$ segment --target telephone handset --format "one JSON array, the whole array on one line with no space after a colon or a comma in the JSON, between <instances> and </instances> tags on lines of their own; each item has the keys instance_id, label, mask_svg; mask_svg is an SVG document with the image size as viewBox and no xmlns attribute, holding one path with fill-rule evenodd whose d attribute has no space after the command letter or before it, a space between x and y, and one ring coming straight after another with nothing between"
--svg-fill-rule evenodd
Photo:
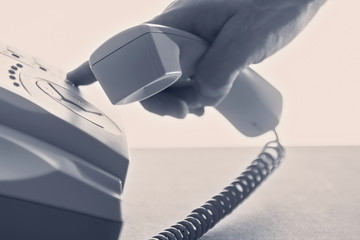
<instances>
[{"instance_id":1,"label":"telephone handset","mask_svg":"<svg viewBox=\"0 0 360 240\"><path fill-rule=\"evenodd\" d=\"M196 36L184 31L164 26L151 24L142 24L119 33L101 45L91 56L88 63L83 64L68 75L69 79L76 83L77 79L71 77L77 73L84 72L89 80L97 78L112 104L125 104L145 99L161 91L169 86L173 87L190 84L189 78L195 72L194 68L209 46L207 42ZM236 128L246 136L257 136L275 128L279 122L282 106L282 98L280 93L264 79L251 69L248 68L240 72L229 93L215 108Z\"/></svg>"}]
</instances>

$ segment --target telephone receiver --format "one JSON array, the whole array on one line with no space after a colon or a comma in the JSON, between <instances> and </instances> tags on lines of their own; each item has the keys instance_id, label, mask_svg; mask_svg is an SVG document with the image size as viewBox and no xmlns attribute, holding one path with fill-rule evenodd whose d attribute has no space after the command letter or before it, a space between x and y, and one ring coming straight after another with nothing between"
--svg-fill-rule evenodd
<instances>
[{"instance_id":1,"label":"telephone receiver","mask_svg":"<svg viewBox=\"0 0 360 240\"><path fill-rule=\"evenodd\" d=\"M194 75L196 65L210 46L206 41L190 33L170 27L152 24L142 24L119 33L105 42L91 55L90 60L68 74L67 78L77 84L79 76L83 76L89 83L98 80L112 104L126 104L143 100L169 87L179 87L192 84L190 77ZM237 129L246 136L253 137L274 129L278 124L282 109L282 96L271 84L250 68L246 68L239 73L229 93L215 108Z\"/></svg>"}]
</instances>

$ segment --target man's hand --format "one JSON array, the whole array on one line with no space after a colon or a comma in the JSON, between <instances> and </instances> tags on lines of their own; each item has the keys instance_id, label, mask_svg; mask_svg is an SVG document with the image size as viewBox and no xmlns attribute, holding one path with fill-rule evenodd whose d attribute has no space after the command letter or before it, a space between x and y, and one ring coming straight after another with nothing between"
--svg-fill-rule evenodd
<instances>
[{"instance_id":1,"label":"man's hand","mask_svg":"<svg viewBox=\"0 0 360 240\"><path fill-rule=\"evenodd\" d=\"M149 22L179 29L189 32L205 39L210 43L210 47L198 64L194 78L195 85L190 87L165 90L141 102L147 110L162 115L168 115L183 119L189 112L201 116L204 112L204 106L215 105L228 93L239 71L254 63L258 63L275 53L289 43L307 24L326 0L176 0L163 13Z\"/></svg>"}]
</instances>

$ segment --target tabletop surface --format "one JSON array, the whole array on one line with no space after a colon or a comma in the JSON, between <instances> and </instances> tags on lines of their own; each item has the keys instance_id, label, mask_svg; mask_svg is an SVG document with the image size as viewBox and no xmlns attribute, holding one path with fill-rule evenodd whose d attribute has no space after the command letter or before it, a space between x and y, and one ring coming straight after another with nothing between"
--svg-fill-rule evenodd
<instances>
[{"instance_id":1,"label":"tabletop surface","mask_svg":"<svg viewBox=\"0 0 360 240\"><path fill-rule=\"evenodd\" d=\"M278 169L266 179L264 183L235 210L200 239L206 240L273 239L360 239L360 147L288 147L284 161ZM131 161L122 203L124 224L120 240L135 240L148 239L186 217L194 208L198 207L218 193L240 174L260 152L261 148L217 148L213 149L136 149L131 151Z\"/></svg>"}]
</instances>

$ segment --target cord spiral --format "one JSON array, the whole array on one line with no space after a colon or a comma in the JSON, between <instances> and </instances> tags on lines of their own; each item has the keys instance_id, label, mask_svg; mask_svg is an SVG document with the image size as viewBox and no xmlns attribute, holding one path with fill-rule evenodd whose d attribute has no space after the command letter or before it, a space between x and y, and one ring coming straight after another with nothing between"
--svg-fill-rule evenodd
<instances>
[{"instance_id":1,"label":"cord spiral","mask_svg":"<svg viewBox=\"0 0 360 240\"><path fill-rule=\"evenodd\" d=\"M218 194L204 204L200 207L193 210L185 219L166 229L150 239L151 240L197 240L218 223L222 219L236 208L240 204L266 179L279 165L284 156L285 151L283 147L280 143L275 131L276 140L267 143L263 148L261 152L255 160L248 166L244 172Z\"/></svg>"}]
</instances>

